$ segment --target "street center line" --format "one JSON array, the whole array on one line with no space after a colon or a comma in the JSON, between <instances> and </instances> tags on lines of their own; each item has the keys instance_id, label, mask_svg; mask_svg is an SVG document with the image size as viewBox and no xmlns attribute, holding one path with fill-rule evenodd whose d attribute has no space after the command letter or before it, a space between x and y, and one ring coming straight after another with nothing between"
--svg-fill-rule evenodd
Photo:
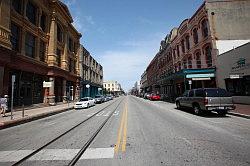
<instances>
[{"instance_id":1,"label":"street center line","mask_svg":"<svg viewBox=\"0 0 250 166\"><path fill-rule=\"evenodd\" d=\"M123 132L124 130L123 137L122 152L125 152L126 148L127 136L127 118L128 110L127 105L126 103L125 112L125 117L124 128Z\"/></svg>"}]
</instances>

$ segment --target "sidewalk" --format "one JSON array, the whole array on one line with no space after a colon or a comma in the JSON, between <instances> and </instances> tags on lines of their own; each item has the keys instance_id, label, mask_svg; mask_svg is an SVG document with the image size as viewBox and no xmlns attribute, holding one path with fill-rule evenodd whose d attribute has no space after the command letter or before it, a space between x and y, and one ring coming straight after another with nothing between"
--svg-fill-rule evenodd
<instances>
[{"instance_id":1,"label":"sidewalk","mask_svg":"<svg viewBox=\"0 0 250 166\"><path fill-rule=\"evenodd\" d=\"M229 114L231 114L237 116L244 117L250 119L250 105L238 104L234 104L236 107L236 109L229 112Z\"/></svg>"},{"instance_id":2,"label":"sidewalk","mask_svg":"<svg viewBox=\"0 0 250 166\"><path fill-rule=\"evenodd\" d=\"M2 115L1 113L0 120L0 129L1 129L13 126L24 123L34 120L42 118L48 116L66 111L73 108L73 103L69 103L69 107L68 104L59 104L55 106L34 107L26 108L25 107L24 113L24 117L22 117L22 109L17 109L13 111L13 119L11 119L11 112L6 113L6 117L2 117Z\"/></svg>"}]
</instances>

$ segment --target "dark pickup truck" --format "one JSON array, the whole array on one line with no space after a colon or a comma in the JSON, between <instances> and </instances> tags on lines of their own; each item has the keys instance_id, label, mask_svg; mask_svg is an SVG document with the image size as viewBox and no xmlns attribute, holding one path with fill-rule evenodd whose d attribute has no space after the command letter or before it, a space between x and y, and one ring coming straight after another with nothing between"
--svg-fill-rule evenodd
<instances>
[{"instance_id":1,"label":"dark pickup truck","mask_svg":"<svg viewBox=\"0 0 250 166\"><path fill-rule=\"evenodd\" d=\"M178 110L182 107L186 107L193 108L195 114L200 115L205 112L209 112L214 111L221 115L225 115L229 110L234 110L235 108L234 104L233 103L231 94L226 91L225 89L217 88L202 88L198 89L194 89L186 91L183 95L183 96L176 98L176 105Z\"/></svg>"}]
</instances>

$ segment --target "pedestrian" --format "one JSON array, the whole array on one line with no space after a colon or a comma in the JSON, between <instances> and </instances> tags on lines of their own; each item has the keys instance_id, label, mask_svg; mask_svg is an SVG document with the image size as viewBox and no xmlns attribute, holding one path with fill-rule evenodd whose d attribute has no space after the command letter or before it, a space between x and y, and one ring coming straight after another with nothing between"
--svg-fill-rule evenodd
<instances>
[{"instance_id":1,"label":"pedestrian","mask_svg":"<svg viewBox=\"0 0 250 166\"><path fill-rule=\"evenodd\" d=\"M8 99L8 95L4 95L4 98L1 98L1 111L2 109L1 113L4 114L1 116L5 117L7 115L5 115L7 108L8 102L7 104Z\"/></svg>"}]
</instances>

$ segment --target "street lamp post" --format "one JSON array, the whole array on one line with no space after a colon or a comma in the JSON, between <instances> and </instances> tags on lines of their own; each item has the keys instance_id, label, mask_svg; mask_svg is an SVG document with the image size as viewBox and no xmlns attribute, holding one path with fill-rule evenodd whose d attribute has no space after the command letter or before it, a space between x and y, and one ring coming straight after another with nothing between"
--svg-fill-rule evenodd
<instances>
[{"instance_id":1,"label":"street lamp post","mask_svg":"<svg viewBox=\"0 0 250 166\"><path fill-rule=\"evenodd\" d=\"M89 90L90 86L91 85L87 84L86 87L88 90L88 97L90 97L90 88Z\"/></svg>"}]
</instances>

